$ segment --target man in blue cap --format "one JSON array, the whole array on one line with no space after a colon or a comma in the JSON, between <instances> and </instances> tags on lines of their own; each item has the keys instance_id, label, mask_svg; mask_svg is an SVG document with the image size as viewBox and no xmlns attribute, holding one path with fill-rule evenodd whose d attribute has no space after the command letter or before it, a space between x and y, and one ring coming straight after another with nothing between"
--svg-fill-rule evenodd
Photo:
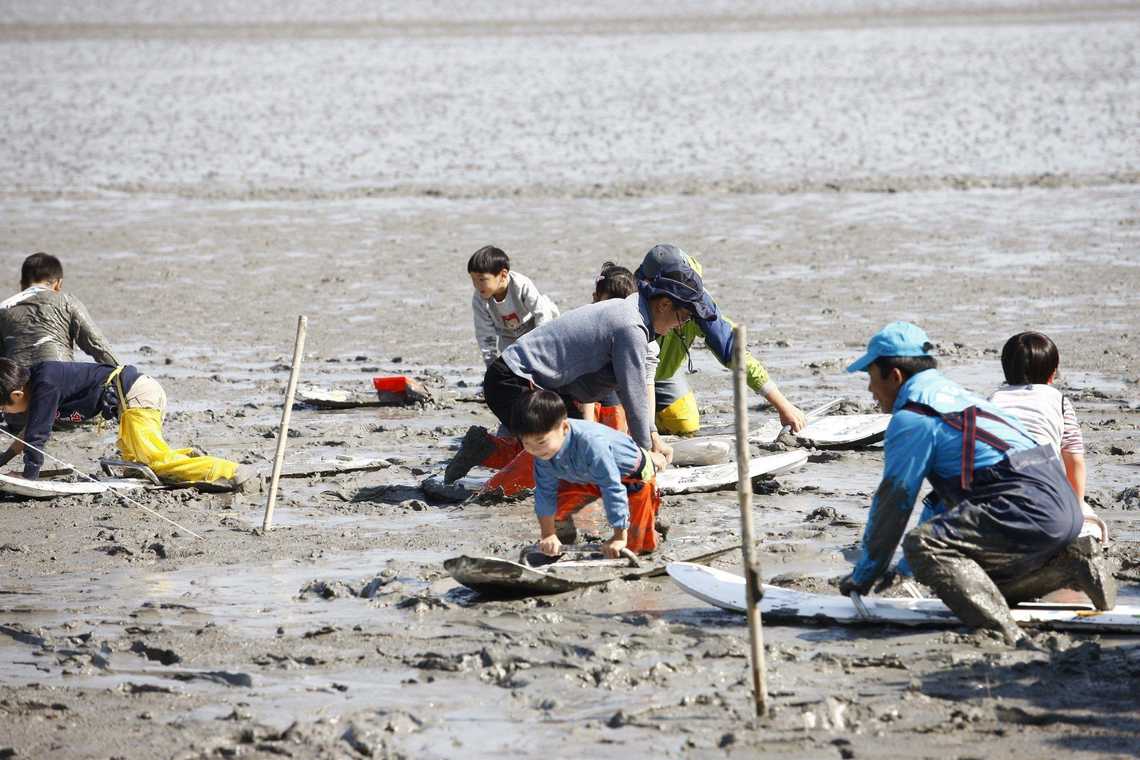
<instances>
[{"instance_id":1,"label":"man in blue cap","mask_svg":"<svg viewBox=\"0 0 1140 760\"><path fill-rule=\"evenodd\" d=\"M932 589L965 624L999 630L1011 644L1025 637L1010 613L1009 605L1037 598L1061 588L1074 587L1086 593L1098 609L1112 609L1117 588L1101 548L1091 539L1077 540L1083 515L1056 453L1048 446L1038 446L1015 419L940 374L927 334L913 323L892 322L871 338L866 354L848 367L849 372L867 371L870 391L884 412L893 415L886 434L883 478L874 496L862 541L862 555L851 573L840 581L840 593L868 594L876 580L885 574L899 540L916 579ZM933 487L916 528L902 538L924 478Z\"/></svg>"},{"instance_id":2,"label":"man in blue cap","mask_svg":"<svg viewBox=\"0 0 1140 760\"><path fill-rule=\"evenodd\" d=\"M730 367L733 360L733 323L719 311L711 296L708 300L714 315L711 319L695 315L691 321L657 339L660 349L660 358L655 377L656 424L664 433L693 434L700 428L700 418L695 396L686 381L682 368L688 360L691 369L690 348L698 336L723 366ZM776 411L782 423L797 432L806 425L805 414L784 396L763 365L750 353L746 352L746 380L749 387L764 396ZM647 253L635 274L639 282L646 282L664 272L679 271L691 272L698 277L703 276L700 263L677 246L658 243Z\"/></svg>"}]
</instances>

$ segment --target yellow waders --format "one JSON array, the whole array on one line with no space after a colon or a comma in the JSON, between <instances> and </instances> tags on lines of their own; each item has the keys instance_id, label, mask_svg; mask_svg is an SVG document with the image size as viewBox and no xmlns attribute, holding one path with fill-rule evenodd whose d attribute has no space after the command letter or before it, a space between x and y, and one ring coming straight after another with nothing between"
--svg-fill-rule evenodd
<instances>
[{"instance_id":1,"label":"yellow waders","mask_svg":"<svg viewBox=\"0 0 1140 760\"><path fill-rule=\"evenodd\" d=\"M664 434L685 435L695 433L700 427L700 419L698 407L694 393L690 390L684 395L674 401L656 413L656 424L660 432Z\"/></svg>"},{"instance_id":2,"label":"yellow waders","mask_svg":"<svg viewBox=\"0 0 1140 760\"><path fill-rule=\"evenodd\" d=\"M104 385L113 383L119 400L119 428L117 446L123 459L147 465L164 481L181 482L213 482L234 477L239 465L235 462L211 456L190 456L191 449L171 449L162 436L163 409L142 407L129 408L120 377L123 367L119 366L109 376Z\"/></svg>"}]
</instances>

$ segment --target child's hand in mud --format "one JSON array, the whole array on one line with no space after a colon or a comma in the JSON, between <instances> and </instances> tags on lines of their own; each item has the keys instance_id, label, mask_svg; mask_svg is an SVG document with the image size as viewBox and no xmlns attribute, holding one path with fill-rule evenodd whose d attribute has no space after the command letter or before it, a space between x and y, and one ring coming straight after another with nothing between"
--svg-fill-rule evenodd
<instances>
[{"instance_id":1,"label":"child's hand in mud","mask_svg":"<svg viewBox=\"0 0 1140 760\"><path fill-rule=\"evenodd\" d=\"M552 534L541 539L538 545L539 551L548 556L557 556L561 554L561 549L562 545L556 534Z\"/></svg>"},{"instance_id":2,"label":"child's hand in mud","mask_svg":"<svg viewBox=\"0 0 1140 760\"><path fill-rule=\"evenodd\" d=\"M612 559L619 558L622 551L627 547L627 535L625 529L615 529L613 537L602 544L602 551L605 556Z\"/></svg>"}]
</instances>

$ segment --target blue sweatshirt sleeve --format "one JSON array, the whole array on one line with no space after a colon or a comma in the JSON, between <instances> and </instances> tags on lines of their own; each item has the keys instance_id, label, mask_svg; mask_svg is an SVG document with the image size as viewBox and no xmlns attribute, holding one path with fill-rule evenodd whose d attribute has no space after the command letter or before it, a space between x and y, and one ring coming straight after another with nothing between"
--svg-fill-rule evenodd
<instances>
[{"instance_id":1,"label":"blue sweatshirt sleeve","mask_svg":"<svg viewBox=\"0 0 1140 760\"><path fill-rule=\"evenodd\" d=\"M885 457L883 477L873 499L862 541L862 554L853 571L853 579L858 585L872 582L885 572L907 525L923 481L932 468L934 456L934 424L942 423L911 412L897 412L893 416L885 437Z\"/></svg>"},{"instance_id":2,"label":"blue sweatshirt sleeve","mask_svg":"<svg viewBox=\"0 0 1140 760\"><path fill-rule=\"evenodd\" d=\"M628 494L622 480L621 474L615 458L608 448L603 451L591 451L592 457L589 465L590 477L600 490L607 519L611 527L619 529L629 527L629 513Z\"/></svg>"},{"instance_id":3,"label":"blue sweatshirt sleeve","mask_svg":"<svg viewBox=\"0 0 1140 760\"><path fill-rule=\"evenodd\" d=\"M43 456L32 447L43 449L49 439L61 397L61 391L54 385L41 381L35 385L28 407L24 436L25 443L29 444L24 453L24 464L23 477L32 480L36 479L43 465Z\"/></svg>"},{"instance_id":4,"label":"blue sweatshirt sleeve","mask_svg":"<svg viewBox=\"0 0 1140 760\"><path fill-rule=\"evenodd\" d=\"M549 464L535 458L534 470L535 482L535 512L538 517L548 517L556 514L557 500L558 480Z\"/></svg>"}]
</instances>

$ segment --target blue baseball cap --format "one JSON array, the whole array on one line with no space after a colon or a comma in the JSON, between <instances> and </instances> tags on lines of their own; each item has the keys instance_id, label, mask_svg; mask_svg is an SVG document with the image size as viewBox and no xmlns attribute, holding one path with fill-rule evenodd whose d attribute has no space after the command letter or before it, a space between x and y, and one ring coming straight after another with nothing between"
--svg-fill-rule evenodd
<instances>
[{"instance_id":1,"label":"blue baseball cap","mask_svg":"<svg viewBox=\"0 0 1140 760\"><path fill-rule=\"evenodd\" d=\"M881 357L909 357L930 356L933 345L924 331L915 324L903 321L897 321L889 324L874 335L870 340L865 354L847 367L847 372L852 373L866 370L872 362Z\"/></svg>"}]
</instances>

